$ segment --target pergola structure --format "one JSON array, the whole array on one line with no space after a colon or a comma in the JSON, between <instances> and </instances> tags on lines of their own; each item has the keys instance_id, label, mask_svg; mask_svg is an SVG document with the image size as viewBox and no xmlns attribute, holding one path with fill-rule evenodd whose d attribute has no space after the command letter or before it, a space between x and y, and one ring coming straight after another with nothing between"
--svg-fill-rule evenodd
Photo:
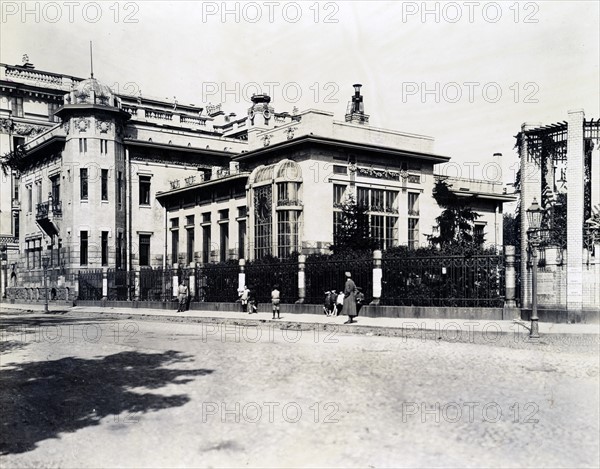
<instances>
[{"instance_id":1,"label":"pergola structure","mask_svg":"<svg viewBox=\"0 0 600 469\"><path fill-rule=\"evenodd\" d=\"M555 248L559 253L559 267L563 264L562 250L566 249L566 276L554 275L552 280L560 283L553 286L548 285L546 292L546 305L551 308L573 312L579 312L591 305L595 308L600 307L597 291L600 287L600 273L597 250L600 210L600 194L600 165L597 148L600 140L600 119L585 120L583 110L569 111L569 120L549 125L531 124L525 123L516 138L521 163L521 251L526 254L528 246L527 233L529 227L525 212L535 198L544 210L541 227L542 241L539 248ZM522 257L522 305L527 308L531 302L527 255ZM594 260L591 272L584 272L584 264L590 269L590 257Z\"/></svg>"}]
</instances>

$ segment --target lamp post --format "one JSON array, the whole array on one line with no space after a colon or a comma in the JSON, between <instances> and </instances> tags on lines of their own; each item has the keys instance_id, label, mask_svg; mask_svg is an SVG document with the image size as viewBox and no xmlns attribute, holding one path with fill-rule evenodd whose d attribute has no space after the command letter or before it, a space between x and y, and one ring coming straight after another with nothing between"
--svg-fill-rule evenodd
<instances>
[{"instance_id":1,"label":"lamp post","mask_svg":"<svg viewBox=\"0 0 600 469\"><path fill-rule=\"evenodd\" d=\"M45 298L44 309L44 313L49 313L48 304L48 297L47 276L47 271L49 264L49 260L50 260L48 256L43 256L42 258L43 276L44 282Z\"/></svg>"},{"instance_id":2,"label":"lamp post","mask_svg":"<svg viewBox=\"0 0 600 469\"><path fill-rule=\"evenodd\" d=\"M527 234L531 251L532 269L532 297L531 302L532 308L530 333L529 337L532 339L539 339L539 335L537 294L537 252L540 242L540 228L542 219L543 211L535 198L534 198L531 206L526 210L529 227Z\"/></svg>"}]
</instances>

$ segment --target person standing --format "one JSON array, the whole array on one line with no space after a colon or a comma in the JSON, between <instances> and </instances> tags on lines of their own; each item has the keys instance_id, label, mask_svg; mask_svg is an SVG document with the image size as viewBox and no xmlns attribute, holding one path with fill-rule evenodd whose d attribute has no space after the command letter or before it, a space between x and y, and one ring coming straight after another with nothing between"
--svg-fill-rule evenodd
<instances>
[{"instance_id":1,"label":"person standing","mask_svg":"<svg viewBox=\"0 0 600 469\"><path fill-rule=\"evenodd\" d=\"M346 280L344 291L344 300L343 309L344 313L348 315L349 319L344 324L355 323L354 318L357 314L356 307L356 286L354 282L351 277L351 272L345 272Z\"/></svg>"},{"instance_id":2,"label":"person standing","mask_svg":"<svg viewBox=\"0 0 600 469\"><path fill-rule=\"evenodd\" d=\"M181 312L185 311L186 308L189 291L185 281L186 280L182 281L178 288L178 301L179 305L178 310L177 312Z\"/></svg>"},{"instance_id":3,"label":"person standing","mask_svg":"<svg viewBox=\"0 0 600 469\"><path fill-rule=\"evenodd\" d=\"M247 286L244 286L243 289L240 294L240 299L242 307L242 312L247 312L249 295L250 291Z\"/></svg>"},{"instance_id":4,"label":"person standing","mask_svg":"<svg viewBox=\"0 0 600 469\"><path fill-rule=\"evenodd\" d=\"M280 319L280 295L279 286L277 283L273 288L272 293L271 291L272 307L273 319L275 319L275 315L277 312L277 319Z\"/></svg>"}]
</instances>

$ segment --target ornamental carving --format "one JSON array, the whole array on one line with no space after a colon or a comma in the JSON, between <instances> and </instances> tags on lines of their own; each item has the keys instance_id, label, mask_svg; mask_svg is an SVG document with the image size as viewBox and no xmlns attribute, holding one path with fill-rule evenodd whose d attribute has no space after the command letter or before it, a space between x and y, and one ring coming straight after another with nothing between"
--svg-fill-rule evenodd
<instances>
[{"instance_id":1,"label":"ornamental carving","mask_svg":"<svg viewBox=\"0 0 600 469\"><path fill-rule=\"evenodd\" d=\"M74 121L74 127L79 130L79 132L85 132L90 126L90 124L89 119L85 118L80 118Z\"/></svg>"},{"instance_id":2,"label":"ornamental carving","mask_svg":"<svg viewBox=\"0 0 600 469\"><path fill-rule=\"evenodd\" d=\"M294 133L297 129L297 127L292 127L288 128L286 132L287 132L287 139L290 140L294 138Z\"/></svg>"},{"instance_id":3,"label":"ornamental carving","mask_svg":"<svg viewBox=\"0 0 600 469\"><path fill-rule=\"evenodd\" d=\"M263 140L263 144L265 147L270 145L271 135L266 135L261 139Z\"/></svg>"},{"instance_id":4,"label":"ornamental carving","mask_svg":"<svg viewBox=\"0 0 600 469\"><path fill-rule=\"evenodd\" d=\"M62 122L62 127L65 133L66 134L68 135L70 130L70 126L69 121L66 120Z\"/></svg>"},{"instance_id":5,"label":"ornamental carving","mask_svg":"<svg viewBox=\"0 0 600 469\"><path fill-rule=\"evenodd\" d=\"M96 123L97 130L99 130L101 134L102 133L107 133L111 128L111 122L109 121L97 120Z\"/></svg>"}]
</instances>

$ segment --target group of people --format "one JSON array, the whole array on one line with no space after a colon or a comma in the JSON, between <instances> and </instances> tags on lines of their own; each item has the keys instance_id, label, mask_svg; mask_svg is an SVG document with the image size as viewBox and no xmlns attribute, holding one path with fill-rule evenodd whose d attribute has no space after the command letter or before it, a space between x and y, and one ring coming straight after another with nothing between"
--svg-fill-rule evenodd
<instances>
[{"instance_id":1,"label":"group of people","mask_svg":"<svg viewBox=\"0 0 600 469\"><path fill-rule=\"evenodd\" d=\"M339 316L342 312L348 316L348 320L344 324L356 323L354 318L358 315L363 304L365 297L362 288L356 286L355 282L352 280L350 272L345 272L346 280L344 289L337 292L335 289L325 292L325 299L323 308L324 312L327 316Z\"/></svg>"},{"instance_id":2,"label":"group of people","mask_svg":"<svg viewBox=\"0 0 600 469\"><path fill-rule=\"evenodd\" d=\"M258 302L254 288L249 288L245 285L243 289L239 291L239 300L242 306L242 311L250 314L257 313L258 306ZM274 319L280 319L280 296L279 285L275 284L271 293L272 310Z\"/></svg>"},{"instance_id":3,"label":"group of people","mask_svg":"<svg viewBox=\"0 0 600 469\"><path fill-rule=\"evenodd\" d=\"M344 324L356 323L355 319L363 305L365 297L361 288L356 286L355 282L352 280L350 272L345 272L346 280L343 291L337 292L333 290L325 292L325 300L323 308L324 312L327 316L339 316L342 312L348 316L348 320ZM258 302L255 289L245 285L243 289L239 290L239 300L242 306L242 311L251 314L258 313ZM183 281L179 284L178 291L178 312L182 312L186 310L188 306L189 290L185 281ZM271 294L271 298L273 319L281 319L280 314L280 307L281 295L278 284L274 284Z\"/></svg>"}]
</instances>

